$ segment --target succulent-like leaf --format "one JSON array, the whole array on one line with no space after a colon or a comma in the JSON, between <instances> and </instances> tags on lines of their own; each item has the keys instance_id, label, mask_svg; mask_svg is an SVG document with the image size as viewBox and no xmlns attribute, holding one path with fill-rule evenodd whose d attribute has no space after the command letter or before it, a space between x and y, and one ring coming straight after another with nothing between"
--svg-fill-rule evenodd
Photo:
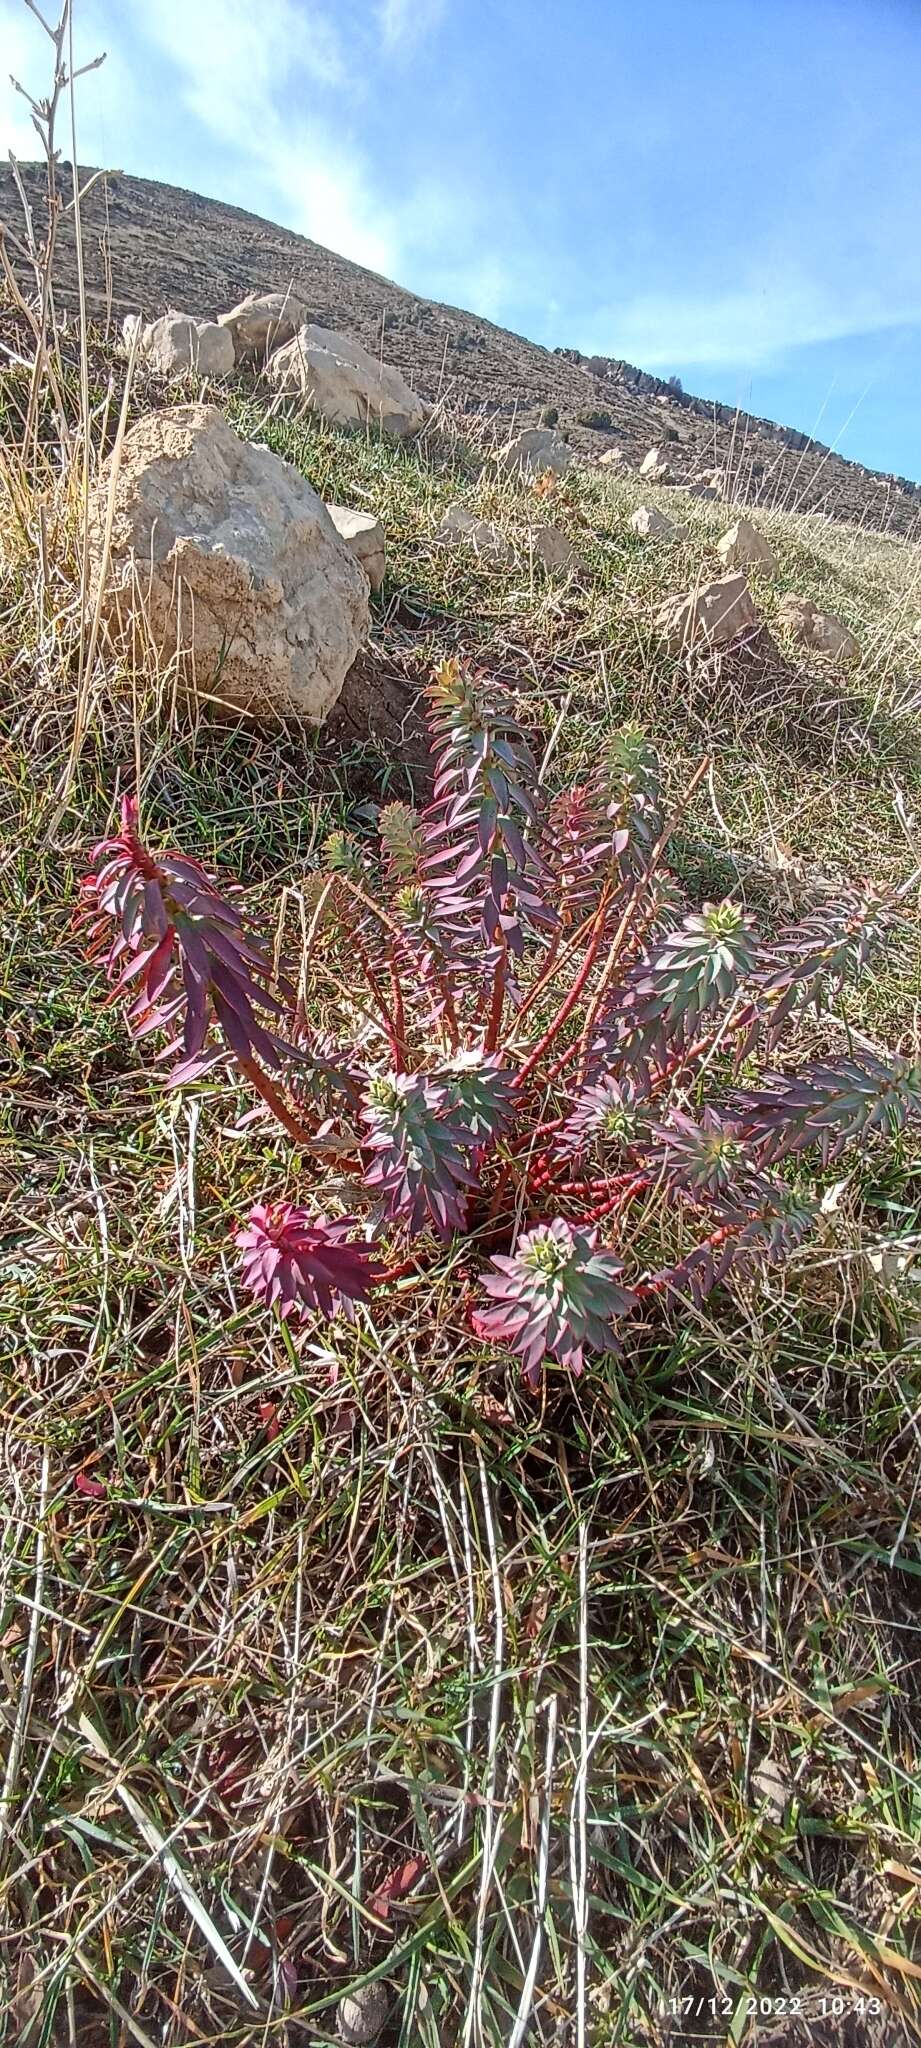
<instances>
[{"instance_id":1,"label":"succulent-like leaf","mask_svg":"<svg viewBox=\"0 0 921 2048\"><path fill-rule=\"evenodd\" d=\"M395 801L384 807L379 814L378 827L387 878L393 887L409 884L418 885L422 881L426 851L425 829L419 813L412 807L402 802Z\"/></svg>"},{"instance_id":2,"label":"succulent-like leaf","mask_svg":"<svg viewBox=\"0 0 921 2048\"><path fill-rule=\"evenodd\" d=\"M770 1077L767 1088L735 1096L732 1109L763 1164L817 1146L824 1164L839 1156L847 1144L882 1131L894 1135L921 1116L921 1064L894 1057L885 1061L868 1051L856 1056L807 1066L795 1075Z\"/></svg>"},{"instance_id":3,"label":"succulent-like leaf","mask_svg":"<svg viewBox=\"0 0 921 2048\"><path fill-rule=\"evenodd\" d=\"M556 1137L555 1150L562 1156L577 1159L589 1152L599 1155L626 1150L635 1143L645 1128L648 1133L648 1110L645 1117L641 1107L644 1091L642 1080L619 1079L609 1075L581 1089L573 1107Z\"/></svg>"},{"instance_id":4,"label":"succulent-like leaf","mask_svg":"<svg viewBox=\"0 0 921 2048\"><path fill-rule=\"evenodd\" d=\"M512 1256L496 1256L481 1283L494 1306L476 1312L473 1323L479 1335L506 1344L522 1357L527 1382L537 1384L544 1359L550 1356L579 1375L585 1349L606 1353L619 1348L613 1324L629 1314L635 1299L620 1283L622 1267L612 1254L598 1247L598 1230L574 1227L559 1216L522 1234Z\"/></svg>"},{"instance_id":5,"label":"succulent-like leaf","mask_svg":"<svg viewBox=\"0 0 921 2048\"><path fill-rule=\"evenodd\" d=\"M688 915L629 976L614 1020L619 1032L621 1057L644 1068L650 1058L662 1059L670 1044L681 1048L695 1032L702 1018L721 1007L755 966L758 956L758 934L738 906L727 900L719 905L705 905L703 912Z\"/></svg>"},{"instance_id":6,"label":"succulent-like leaf","mask_svg":"<svg viewBox=\"0 0 921 2048\"><path fill-rule=\"evenodd\" d=\"M503 1067L500 1056L487 1054L480 1048L459 1051L449 1064L439 1069L435 1079L444 1092L445 1103L454 1121L465 1129L469 1142L479 1149L493 1145L507 1127L513 1114L513 1075Z\"/></svg>"},{"instance_id":7,"label":"succulent-like leaf","mask_svg":"<svg viewBox=\"0 0 921 2048\"><path fill-rule=\"evenodd\" d=\"M187 1078L199 1070L212 1021L233 1053L277 1069L289 1050L261 1019L281 1016L282 1005L269 988L274 972L269 952L257 942L245 917L215 886L198 862L174 851L153 857L139 837L137 800L128 796L123 800L121 830L93 849L94 868L83 884L92 953L99 954L110 937L105 963L115 996L129 994L128 1023L137 1038L167 1028L179 1032L183 1058L175 1078Z\"/></svg>"},{"instance_id":8,"label":"succulent-like leaf","mask_svg":"<svg viewBox=\"0 0 921 2048\"><path fill-rule=\"evenodd\" d=\"M469 1133L460 1116L450 1106L446 1089L431 1077L419 1074L389 1074L370 1081L363 1116L369 1132L363 1143L375 1156L364 1177L368 1191L384 1200L387 1215L416 1231L429 1223L444 1238L465 1226L466 1191L477 1183L469 1162Z\"/></svg>"},{"instance_id":9,"label":"succulent-like leaf","mask_svg":"<svg viewBox=\"0 0 921 2048\"><path fill-rule=\"evenodd\" d=\"M867 887L861 892L851 891L830 904L813 907L797 925L784 929L772 946L766 966L758 981L761 1000L772 1005L768 1027L768 1043L774 1042L791 1011L812 1006L818 1011L829 1004L846 983L858 980L864 969L885 942L899 914L900 905L893 892Z\"/></svg>"},{"instance_id":10,"label":"succulent-like leaf","mask_svg":"<svg viewBox=\"0 0 921 2048\"><path fill-rule=\"evenodd\" d=\"M698 1246L677 1264L654 1278L653 1287L676 1296L686 1294L699 1305L733 1269L759 1263L776 1264L804 1241L814 1222L817 1208L790 1188L762 1177L757 1185L759 1206L753 1215L727 1209L724 1221L703 1244Z\"/></svg>"},{"instance_id":11,"label":"succulent-like leaf","mask_svg":"<svg viewBox=\"0 0 921 2048\"><path fill-rule=\"evenodd\" d=\"M676 1108L671 1109L667 1123L656 1130L661 1146L661 1157L669 1178L691 1191L710 1197L724 1197L733 1189L741 1193L744 1176L754 1165L751 1147L740 1124L727 1121L711 1107L704 1107L699 1123Z\"/></svg>"},{"instance_id":12,"label":"succulent-like leaf","mask_svg":"<svg viewBox=\"0 0 921 2048\"><path fill-rule=\"evenodd\" d=\"M268 1307L277 1306L283 1317L315 1311L330 1319L339 1312L353 1318L356 1304L367 1299L381 1271L365 1245L350 1240L357 1226L354 1218L330 1220L322 1216L314 1217L285 1201L255 1204L246 1222L236 1233L242 1280L247 1290Z\"/></svg>"}]
</instances>

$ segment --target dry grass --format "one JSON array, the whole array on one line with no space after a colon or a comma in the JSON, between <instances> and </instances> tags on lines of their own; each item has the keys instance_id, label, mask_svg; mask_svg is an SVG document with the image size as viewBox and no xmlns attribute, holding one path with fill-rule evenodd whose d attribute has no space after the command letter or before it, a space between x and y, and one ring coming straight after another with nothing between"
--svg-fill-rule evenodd
<instances>
[{"instance_id":1,"label":"dry grass","mask_svg":"<svg viewBox=\"0 0 921 2048\"><path fill-rule=\"evenodd\" d=\"M665 657L649 625L659 596L715 569L721 507L682 500L689 539L664 551L628 529L640 483L583 471L545 497L490 481L446 420L436 442L410 452L266 412L258 387L216 394L237 424L295 461L323 493L382 513L390 563L367 664L380 729L345 745L188 719L166 677L81 648L79 464L115 432L123 368L93 347L84 407L67 337L51 355L72 428L64 449L46 408L41 447L15 468L29 368L7 368L2 393L3 934L6 1086L2 1266L4 1525L0 1603L5 1779L0 1817L0 1978L6 2043L318 2043L334 2039L342 1993L372 1982L385 1987L389 2048L713 2042L921 2040L919 1346L918 1141L839 1168L818 1239L780 1277L640 1329L631 1353L534 1402L467 1331L457 1255L301 1353L238 1295L226 1250L229 1223L268 1180L296 1187L305 1170L285 1142L237 1130L243 1096L164 1097L100 1001L69 927L76 871L139 762L150 824L254 887L300 884L328 827L419 778L394 735L434 657L459 647L516 690L555 784L591 758L603 730L626 713L648 725L676 790L704 747L714 755L676 854L690 892L736 887L767 921L834 878L909 878L917 867L921 768L914 624L921 554L912 544L779 512L763 515L781 570L755 587L768 624L788 586L830 603L856 631L864 653L848 676L777 646L719 668ZM854 1005L850 1028L918 1053L918 928ZM517 564L501 575L432 540L442 510L457 494L516 538ZM587 564L581 580L542 580L525 541L533 517L563 523ZM146 384L131 395L135 408L172 395Z\"/></svg>"}]
</instances>

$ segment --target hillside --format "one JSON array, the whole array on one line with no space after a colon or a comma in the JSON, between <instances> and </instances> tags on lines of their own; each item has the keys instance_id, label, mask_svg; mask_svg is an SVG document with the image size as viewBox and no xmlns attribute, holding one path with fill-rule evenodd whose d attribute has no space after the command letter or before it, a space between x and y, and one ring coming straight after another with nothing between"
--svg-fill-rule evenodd
<instances>
[{"instance_id":1,"label":"hillside","mask_svg":"<svg viewBox=\"0 0 921 2048\"><path fill-rule=\"evenodd\" d=\"M911 523L912 498L739 426L730 501L767 449L752 595L762 627L718 652L674 645L657 624L662 602L720 574L729 507L590 461L531 483L477 458L493 412L558 402L567 427L596 385L585 368L410 294L234 210L124 179L92 201L86 255L95 337L85 398L74 322L37 347L28 308L3 326L0 353L0 1387L3 1399L0 2048L333 2048L917 2048L921 2040L921 1555L917 1439L921 1399L921 752L917 541L871 528L887 501ZM190 700L148 633L92 640L85 477L98 495L128 379L116 319L176 297L205 313L290 276L318 312L378 338L431 397L447 388L483 427L402 441L333 426L246 374L203 388L250 453L279 455L329 504L370 511L385 530L386 573L340 703L320 734ZM566 921L529 930L513 988L464 916L453 855L446 889L411 854L433 768L424 738L455 679L474 723L451 722L476 797L505 761L510 824L549 856L532 872ZM173 1088L153 1047L182 1028L171 1000L136 1038L98 952L168 901L176 946L209 939L212 981L241 995L239 932L252 933L257 1007L277 962L278 1117L258 1061L207 1063ZM579 1363L548 1355L540 1387L482 1316L485 1270L556 1215L582 1220L633 1292ZM371 1191L370 1120L404 1091L421 1095L442 1163L464 1146L481 1177L455 1230L411 1229ZM266 1200L309 1215L326 1250L380 1264L325 1267L355 1313L278 1315L244 1270L238 1231ZM612 383L620 434L635 456L669 423L724 445L687 400ZM835 614L857 643L844 660L797 641L783 612L791 594ZM104 905L98 843L136 790L142 842ZM128 426L203 389L136 365ZM619 1025L651 986L654 1038L632 1066ZM457 506L494 526L490 552L442 534ZM534 541L547 520L576 557L544 570ZM665 538L635 525L640 502L681 523ZM474 1073L477 1129L450 1126ZM832 1120L799 1127L796 1088ZM73 296L72 245L63 234L60 295ZM501 1074L480 1049L488 1007ZM481 1145L485 1114L513 1125ZM790 509L811 477L816 511Z\"/></svg>"},{"instance_id":2,"label":"hillside","mask_svg":"<svg viewBox=\"0 0 921 2048\"><path fill-rule=\"evenodd\" d=\"M546 405L558 407L562 428L587 456L620 444L628 460L639 461L651 445L666 438L675 475L686 480L703 466L724 469L736 500L817 512L882 531L910 533L917 528L921 485L866 470L804 434L683 393L625 362L559 349L549 351L472 314L422 299L309 240L232 206L142 178L110 173L94 182L82 207L87 298L91 313L104 324L137 310L153 316L173 304L198 315L215 315L252 289L292 286L306 299L320 324L348 329L410 374L420 392L504 429L509 419L532 425ZM9 164L0 165L0 215L13 265L25 281L30 274L21 249L22 205ZM72 216L63 217L59 238L58 289L63 304L76 303L76 266ZM43 217L44 169L26 164L20 174L38 226ZM610 428L595 428L579 423L584 413L609 418Z\"/></svg>"}]
</instances>

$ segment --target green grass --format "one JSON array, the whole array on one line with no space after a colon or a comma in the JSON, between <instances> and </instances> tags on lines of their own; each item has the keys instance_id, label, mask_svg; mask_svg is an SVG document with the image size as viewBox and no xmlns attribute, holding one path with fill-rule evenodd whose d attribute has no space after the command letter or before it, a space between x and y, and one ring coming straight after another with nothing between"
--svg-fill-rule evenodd
<instances>
[{"instance_id":1,"label":"green grass","mask_svg":"<svg viewBox=\"0 0 921 2048\"><path fill-rule=\"evenodd\" d=\"M53 561L39 619L28 543L8 537L0 643L5 668L3 1418L7 1503L0 1596L3 1748L11 1759L0 1854L5 2042L332 2042L342 1993L371 1979L386 1984L390 2045L755 2041L750 1999L801 2000L816 2043L841 2037L821 2000L877 1998L912 2040L919 2032L919 1410L918 1141L837 1167L820 1233L786 1271L640 1330L628 1353L534 1399L468 1335L456 1252L364 1315L355 1330L319 1330L301 1354L237 1294L228 1226L268 1182L295 1190L305 1170L282 1139L237 1130L247 1100L206 1088L195 1103L165 1095L100 998L69 921L80 864L139 753L150 824L272 901L311 872L324 834L404 774L386 732L343 752L310 736L158 722L148 680L109 668L65 811L53 796L69 738L76 605L66 549ZM663 654L651 623L662 596L718 569L719 506L679 499L689 538L667 549L630 533L629 511L649 494L637 479L583 470L545 499L489 479L459 439L407 451L273 417L252 391L228 399L231 418L296 463L324 495L379 511L388 533L388 580L374 615L370 662L421 685L434 659L457 648L514 691L554 786L581 771L624 715L646 724L676 795L703 751L713 759L675 848L679 877L693 896L735 888L769 924L826 878L906 880L917 866L921 765L912 633L921 553L911 545L792 514L764 514L780 569L752 582L768 625L788 587L834 608L858 634L863 656L846 678L780 650L758 675L738 663L684 665ZM849 1027L918 1055L919 952L916 925L851 1005ZM507 574L432 536L458 495L519 544ZM149 1847L154 1824L260 2002L254 2015ZM587 567L579 581L546 580L531 566L526 527L547 518L567 527ZM375 1893L402 1873L408 1889L375 1915ZM779 1804L758 1793L768 1759L779 1775Z\"/></svg>"}]
</instances>

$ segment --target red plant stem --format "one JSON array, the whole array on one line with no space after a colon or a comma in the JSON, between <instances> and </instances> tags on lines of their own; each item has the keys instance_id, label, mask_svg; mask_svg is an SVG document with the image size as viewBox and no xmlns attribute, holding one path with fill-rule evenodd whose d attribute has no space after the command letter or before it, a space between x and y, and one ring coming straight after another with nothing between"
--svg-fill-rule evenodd
<instances>
[{"instance_id":1,"label":"red plant stem","mask_svg":"<svg viewBox=\"0 0 921 2048\"><path fill-rule=\"evenodd\" d=\"M757 1014L755 1002L749 1002L736 1019L727 1025L719 1025L701 1037L691 1046L674 1053L655 1078L649 1090L650 1094L657 1094L680 1071L698 1060L710 1051L720 1036L724 1038L747 1029Z\"/></svg>"},{"instance_id":2,"label":"red plant stem","mask_svg":"<svg viewBox=\"0 0 921 2048\"><path fill-rule=\"evenodd\" d=\"M525 1135L509 1149L516 1155L528 1149L539 1139L553 1134L562 1128L566 1120L564 1116L558 1116L537 1126L535 1130Z\"/></svg>"},{"instance_id":3,"label":"red plant stem","mask_svg":"<svg viewBox=\"0 0 921 2048\"><path fill-rule=\"evenodd\" d=\"M568 1046L549 1070L546 1077L548 1085L555 1081L565 1069L569 1065L576 1059L580 1049L579 1041L577 1040Z\"/></svg>"},{"instance_id":4,"label":"red plant stem","mask_svg":"<svg viewBox=\"0 0 921 2048\"><path fill-rule=\"evenodd\" d=\"M582 964L574 981L546 1030L519 1071L513 1086L520 1088L539 1064L578 1002L591 974L602 938L610 896L610 889L606 888L594 920L591 934Z\"/></svg>"},{"instance_id":5,"label":"red plant stem","mask_svg":"<svg viewBox=\"0 0 921 2048\"><path fill-rule=\"evenodd\" d=\"M640 902L649 891L663 853L679 821L710 764L709 756L704 756L698 764L676 808L665 824L653 848L645 873L635 885L629 896L594 996L588 1008L580 1042L579 1057L580 1079L584 1077L592 1036L599 1013Z\"/></svg>"},{"instance_id":6,"label":"red plant stem","mask_svg":"<svg viewBox=\"0 0 921 2048\"><path fill-rule=\"evenodd\" d=\"M377 977L365 950L360 934L355 927L351 927L349 933L360 965L383 1022L390 1045L392 1057L397 1071L401 1071L402 1053L400 1034L395 1020L387 1003Z\"/></svg>"},{"instance_id":7,"label":"red plant stem","mask_svg":"<svg viewBox=\"0 0 921 2048\"><path fill-rule=\"evenodd\" d=\"M638 1283L631 1290L637 1299L653 1298L665 1290L671 1283L672 1277L671 1273L664 1273L647 1282ZM740 1225L735 1223L720 1226L705 1239L699 1250L716 1249L729 1238L738 1234Z\"/></svg>"},{"instance_id":8,"label":"red plant stem","mask_svg":"<svg viewBox=\"0 0 921 2048\"><path fill-rule=\"evenodd\" d=\"M311 1134L288 1107L276 1086L254 1059L240 1057L237 1062L240 1069L282 1126L301 1148L322 1154L333 1154L338 1157L335 1147Z\"/></svg>"},{"instance_id":9,"label":"red plant stem","mask_svg":"<svg viewBox=\"0 0 921 2048\"><path fill-rule=\"evenodd\" d=\"M625 1206L638 1194L645 1191L652 1183L650 1175L637 1175L627 1178L620 1190L588 1212L585 1221L592 1223L599 1222L605 1217Z\"/></svg>"},{"instance_id":10,"label":"red plant stem","mask_svg":"<svg viewBox=\"0 0 921 2048\"><path fill-rule=\"evenodd\" d=\"M590 934L597 913L592 911L571 935L561 953L559 949L560 933L556 933L548 949L547 961L539 978L523 999L515 1017L516 1030L533 1005L539 998L550 981L555 978Z\"/></svg>"},{"instance_id":11,"label":"red plant stem","mask_svg":"<svg viewBox=\"0 0 921 2048\"><path fill-rule=\"evenodd\" d=\"M444 1004L444 1017L447 1028L449 1040L452 1051L457 1051L460 1045L460 1029L452 993L445 969L436 970L436 980Z\"/></svg>"},{"instance_id":12,"label":"red plant stem","mask_svg":"<svg viewBox=\"0 0 921 2048\"><path fill-rule=\"evenodd\" d=\"M395 1068L397 1072L405 1071L407 1064L405 1029L405 1011L402 988L395 959L391 958L390 967L391 991L393 1006L394 1030L394 1054Z\"/></svg>"},{"instance_id":13,"label":"red plant stem","mask_svg":"<svg viewBox=\"0 0 921 2048\"><path fill-rule=\"evenodd\" d=\"M499 955L494 972L489 1018L484 1041L484 1050L489 1053L494 1053L497 1046L505 997L507 980L507 947L503 936Z\"/></svg>"},{"instance_id":14,"label":"red plant stem","mask_svg":"<svg viewBox=\"0 0 921 2048\"><path fill-rule=\"evenodd\" d=\"M378 1275L374 1284L378 1287L391 1284L398 1280L413 1274L423 1275L425 1269L417 1259L409 1258L381 1271Z\"/></svg>"}]
</instances>

